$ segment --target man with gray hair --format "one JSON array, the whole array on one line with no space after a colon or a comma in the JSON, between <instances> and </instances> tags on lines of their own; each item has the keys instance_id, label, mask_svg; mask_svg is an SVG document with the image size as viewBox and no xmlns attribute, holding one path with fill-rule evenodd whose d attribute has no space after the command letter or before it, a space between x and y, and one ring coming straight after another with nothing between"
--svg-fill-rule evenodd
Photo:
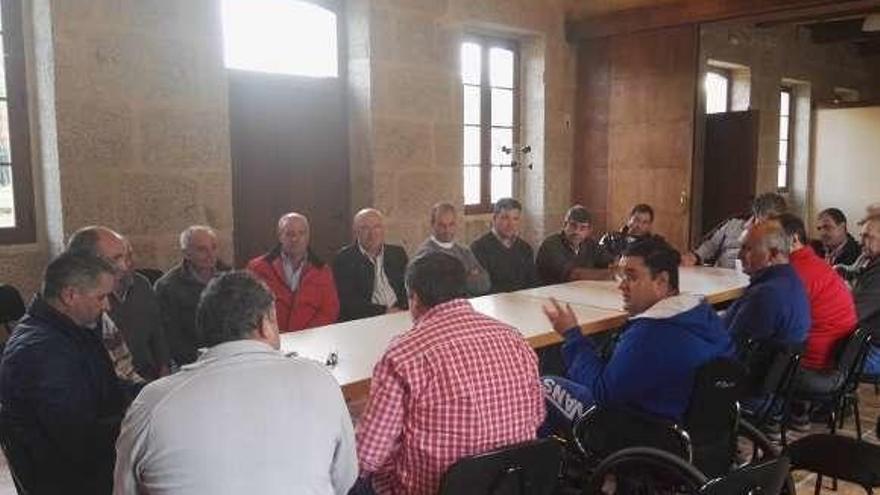
<instances>
[{"instance_id":1,"label":"man with gray hair","mask_svg":"<svg viewBox=\"0 0 880 495\"><path fill-rule=\"evenodd\" d=\"M21 463L16 470L18 481L32 494L76 493L102 495L111 493L114 456L113 446L121 420L129 401L128 387L118 379L96 326L103 312L109 309L109 298L114 286L114 268L103 259L83 254L65 252L50 262L45 271L41 292L34 299L6 345L0 370L0 422L5 446L13 444L28 455L15 457L11 461Z\"/></svg>"},{"instance_id":2,"label":"man with gray hair","mask_svg":"<svg viewBox=\"0 0 880 495\"><path fill-rule=\"evenodd\" d=\"M82 253L103 258L116 268L113 294L110 298L110 310L102 316L101 323L105 344L113 359L118 374L124 379L134 379L131 374L134 370L140 379L152 380L168 373L169 354L164 334L158 301L150 283L145 277L134 270L131 244L120 234L104 226L89 226L78 230L69 238L67 251Z\"/></svg>"},{"instance_id":3,"label":"man with gray hair","mask_svg":"<svg viewBox=\"0 0 880 495\"><path fill-rule=\"evenodd\" d=\"M682 258L682 266L692 266L698 264L711 264L718 267L735 269L735 262L738 256L745 231L755 224L786 212L787 208L785 200L782 196L776 193L771 192L762 194L755 198L751 206L751 214L740 215L730 218L708 233L701 244L691 252L686 254Z\"/></svg>"},{"instance_id":4,"label":"man with gray hair","mask_svg":"<svg viewBox=\"0 0 880 495\"><path fill-rule=\"evenodd\" d=\"M176 374L151 383L141 393L125 417L118 441L114 494L121 495L148 493L153 495L216 494L346 494L358 475L352 423L338 384L322 365L306 359L286 357L278 352L280 339L271 291L253 275L242 270L219 275L204 290L197 311L197 325L210 349L194 363Z\"/></svg>"},{"instance_id":5,"label":"man with gray hair","mask_svg":"<svg viewBox=\"0 0 880 495\"><path fill-rule=\"evenodd\" d=\"M750 283L743 295L724 313L723 320L741 351L751 344L769 341L783 345L801 344L805 341L811 324L809 300L803 285L796 272L788 262L792 241L778 221L770 220L753 225L747 232L738 256L742 263L744 272L750 276Z\"/></svg>"},{"instance_id":6,"label":"man with gray hair","mask_svg":"<svg viewBox=\"0 0 880 495\"><path fill-rule=\"evenodd\" d=\"M433 252L442 252L453 256L462 263L466 271L466 288L468 296L478 296L486 293L490 288L491 284L488 272L483 267L468 247L460 244L455 241L457 222L457 214L455 206L447 202L441 202L434 205L431 210L430 219L432 235L421 244L413 258L418 258Z\"/></svg>"},{"instance_id":7,"label":"man with gray hair","mask_svg":"<svg viewBox=\"0 0 880 495\"><path fill-rule=\"evenodd\" d=\"M195 319L196 308L202 291L209 281L218 273L229 270L228 266L219 260L217 235L211 227L197 225L189 227L182 232L179 240L183 259L156 282L155 289L159 302L166 338L172 359L179 366L193 362L197 358L198 350L204 343L196 330Z\"/></svg>"}]
</instances>

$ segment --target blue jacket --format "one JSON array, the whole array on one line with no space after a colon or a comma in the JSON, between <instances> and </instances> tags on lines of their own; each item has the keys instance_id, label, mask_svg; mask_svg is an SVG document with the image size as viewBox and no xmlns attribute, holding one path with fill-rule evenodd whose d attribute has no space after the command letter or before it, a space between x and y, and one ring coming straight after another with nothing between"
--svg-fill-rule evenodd
<instances>
[{"instance_id":1,"label":"blue jacket","mask_svg":"<svg viewBox=\"0 0 880 495\"><path fill-rule=\"evenodd\" d=\"M567 331L564 336L563 356L567 365L567 378L590 388L595 402L600 405L612 405L636 410L680 422L689 404L696 371L702 365L718 357L729 357L733 355L733 347L730 337L712 308L700 298L690 295L679 295L662 300L645 312L630 319L609 361L605 363L600 358L592 340L582 335L578 328Z\"/></svg>"},{"instance_id":2,"label":"blue jacket","mask_svg":"<svg viewBox=\"0 0 880 495\"><path fill-rule=\"evenodd\" d=\"M116 376L109 356L103 345L99 331L81 327L37 297L31 304L26 315L16 327L6 346L0 366L0 417L7 437L12 438L29 459L27 471L34 474L31 480L35 493L68 493L109 494L112 486L112 474L115 457L115 442L121 420L127 406L126 394Z\"/></svg>"},{"instance_id":3,"label":"blue jacket","mask_svg":"<svg viewBox=\"0 0 880 495\"><path fill-rule=\"evenodd\" d=\"M795 270L788 264L769 266L752 275L750 284L741 298L729 307L724 315L723 320L738 346L742 347L748 341L770 341L777 344L794 345L803 343L811 326L810 307L809 301L802 283Z\"/></svg>"}]
</instances>

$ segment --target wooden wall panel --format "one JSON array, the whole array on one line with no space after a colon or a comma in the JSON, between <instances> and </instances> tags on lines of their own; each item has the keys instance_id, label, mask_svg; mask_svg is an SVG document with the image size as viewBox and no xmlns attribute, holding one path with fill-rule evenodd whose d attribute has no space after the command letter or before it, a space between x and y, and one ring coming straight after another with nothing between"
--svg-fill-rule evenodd
<instances>
[{"instance_id":1,"label":"wooden wall panel","mask_svg":"<svg viewBox=\"0 0 880 495\"><path fill-rule=\"evenodd\" d=\"M698 30L697 26L683 26L583 43L580 47L577 144L572 196L598 212L604 211L607 228L616 228L622 224L632 206L640 202L651 204L656 211L655 230L681 249L688 245L690 214L688 204L691 186L697 72ZM607 99L607 109L598 102L603 94ZM606 196L603 202L601 192L603 188Z\"/></svg>"}]
</instances>

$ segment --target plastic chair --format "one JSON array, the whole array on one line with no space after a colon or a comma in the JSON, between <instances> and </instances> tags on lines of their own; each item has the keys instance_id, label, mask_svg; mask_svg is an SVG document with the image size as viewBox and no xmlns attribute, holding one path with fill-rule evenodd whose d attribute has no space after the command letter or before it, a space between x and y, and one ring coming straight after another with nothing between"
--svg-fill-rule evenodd
<instances>
[{"instance_id":1,"label":"plastic chair","mask_svg":"<svg viewBox=\"0 0 880 495\"><path fill-rule=\"evenodd\" d=\"M871 495L873 488L880 487L880 446L861 441L853 438L830 434L814 434L802 438L790 444L784 453L791 459L791 470L803 469L818 474L814 493L819 494L821 489L822 476L828 476L857 484Z\"/></svg>"}]
</instances>

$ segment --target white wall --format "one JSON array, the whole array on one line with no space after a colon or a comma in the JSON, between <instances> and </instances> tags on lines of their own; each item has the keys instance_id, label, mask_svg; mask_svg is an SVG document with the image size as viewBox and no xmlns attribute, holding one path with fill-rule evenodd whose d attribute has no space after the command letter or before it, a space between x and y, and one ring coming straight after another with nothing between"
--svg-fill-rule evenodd
<instances>
[{"instance_id":1,"label":"white wall","mask_svg":"<svg viewBox=\"0 0 880 495\"><path fill-rule=\"evenodd\" d=\"M810 222L823 208L838 207L848 216L850 232L856 232L856 222L864 216L865 208L868 204L880 201L880 105L854 108L822 109L817 110L815 119L814 186L811 206Z\"/></svg>"}]
</instances>

